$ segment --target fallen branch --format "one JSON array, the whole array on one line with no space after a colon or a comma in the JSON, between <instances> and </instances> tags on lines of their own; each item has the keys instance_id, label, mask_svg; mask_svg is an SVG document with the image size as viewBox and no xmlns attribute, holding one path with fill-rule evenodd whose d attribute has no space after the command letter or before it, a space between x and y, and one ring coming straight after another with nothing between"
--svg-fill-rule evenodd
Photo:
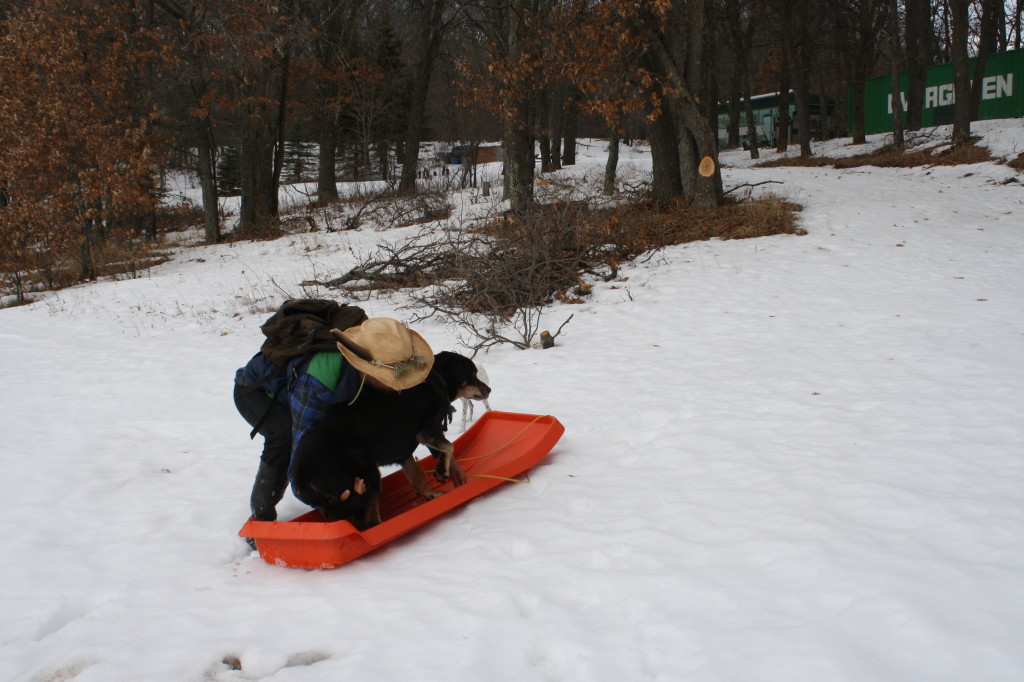
<instances>
[{"instance_id":1,"label":"fallen branch","mask_svg":"<svg viewBox=\"0 0 1024 682\"><path fill-rule=\"evenodd\" d=\"M751 188L767 184L785 184L781 181L767 180L762 182L752 183L744 183L735 185L722 193L724 194L728 194L736 190L744 187Z\"/></svg>"}]
</instances>

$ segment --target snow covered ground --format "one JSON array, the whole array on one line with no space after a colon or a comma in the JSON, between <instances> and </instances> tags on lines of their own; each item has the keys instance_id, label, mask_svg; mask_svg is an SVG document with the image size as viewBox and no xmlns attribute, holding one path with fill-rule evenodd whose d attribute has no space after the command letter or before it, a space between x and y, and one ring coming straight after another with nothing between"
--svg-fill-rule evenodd
<instances>
[{"instance_id":1,"label":"snow covered ground","mask_svg":"<svg viewBox=\"0 0 1024 682\"><path fill-rule=\"evenodd\" d=\"M499 347L481 358L491 376L494 409L557 416L567 433L526 484L508 484L386 548L333 571L309 571L269 566L238 539L260 450L230 401L233 372L254 352L268 304L302 292L300 281L341 272L379 240L400 238L402 231L298 234L278 241L181 248L174 260L137 279L70 288L25 307L0 310L0 418L4 471L0 483L0 678L37 681L311 680L816 682L845 681L1012 682L1024 675L1024 177L1002 165L898 169L750 168L742 152L725 153L727 184L782 180L763 188L805 205L800 220L808 235L680 245L622 271L621 281L595 284L593 298L583 305L551 307L545 322L552 330L574 312L555 349L522 351ZM1024 152L1024 120L974 124L1004 158ZM398 295L363 302L370 314L409 317ZM417 327L436 349L458 349L453 330L428 324ZM594 142L573 173L600 169L604 148ZM623 155L622 174L642 171L647 155L639 149ZM286 519L306 510L289 494L278 509ZM836 156L852 150L838 141L817 149Z\"/></svg>"}]
</instances>

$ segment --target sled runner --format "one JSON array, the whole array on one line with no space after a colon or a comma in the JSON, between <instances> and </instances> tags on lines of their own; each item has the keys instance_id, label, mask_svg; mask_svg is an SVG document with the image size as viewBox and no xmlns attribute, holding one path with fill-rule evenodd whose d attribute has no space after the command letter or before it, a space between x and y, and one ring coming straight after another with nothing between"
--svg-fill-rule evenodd
<instances>
[{"instance_id":1,"label":"sled runner","mask_svg":"<svg viewBox=\"0 0 1024 682\"><path fill-rule=\"evenodd\" d=\"M417 495L401 470L383 477L380 509L383 522L365 531L359 531L348 521L327 521L318 511L311 511L290 521L248 521L239 532L240 536L254 539L261 557L270 564L311 569L333 568L378 548L519 475L543 459L565 431L563 425L554 417L494 411L483 414L467 431L454 441L455 455L469 477L468 483L454 489L450 483L439 484L428 474L430 486L445 493L429 502Z\"/></svg>"}]
</instances>

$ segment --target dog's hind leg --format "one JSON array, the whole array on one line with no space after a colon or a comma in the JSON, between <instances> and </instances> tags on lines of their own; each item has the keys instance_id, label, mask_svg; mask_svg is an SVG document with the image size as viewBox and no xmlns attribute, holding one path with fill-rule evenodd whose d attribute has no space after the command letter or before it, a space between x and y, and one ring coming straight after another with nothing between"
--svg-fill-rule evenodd
<instances>
[{"instance_id":1,"label":"dog's hind leg","mask_svg":"<svg viewBox=\"0 0 1024 682\"><path fill-rule=\"evenodd\" d=\"M360 530L368 529L382 522L380 511L380 492L371 492L367 502L363 520L364 527Z\"/></svg>"}]
</instances>

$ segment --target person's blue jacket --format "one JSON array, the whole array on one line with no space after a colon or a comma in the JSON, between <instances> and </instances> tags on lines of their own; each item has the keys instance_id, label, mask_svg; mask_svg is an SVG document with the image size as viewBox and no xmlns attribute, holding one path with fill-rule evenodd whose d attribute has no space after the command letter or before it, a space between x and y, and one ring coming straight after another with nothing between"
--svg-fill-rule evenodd
<instances>
[{"instance_id":1,"label":"person's blue jacket","mask_svg":"<svg viewBox=\"0 0 1024 682\"><path fill-rule=\"evenodd\" d=\"M259 352L243 367L236 372L235 383L245 386L255 386L265 381L264 390L275 399L288 406L292 416L292 455L303 436L324 419L332 405L349 402L358 394L361 378L360 373L350 366L339 352L327 350L315 353L309 357L299 357L292 360L286 368L271 379L266 381L278 368Z\"/></svg>"}]
</instances>

